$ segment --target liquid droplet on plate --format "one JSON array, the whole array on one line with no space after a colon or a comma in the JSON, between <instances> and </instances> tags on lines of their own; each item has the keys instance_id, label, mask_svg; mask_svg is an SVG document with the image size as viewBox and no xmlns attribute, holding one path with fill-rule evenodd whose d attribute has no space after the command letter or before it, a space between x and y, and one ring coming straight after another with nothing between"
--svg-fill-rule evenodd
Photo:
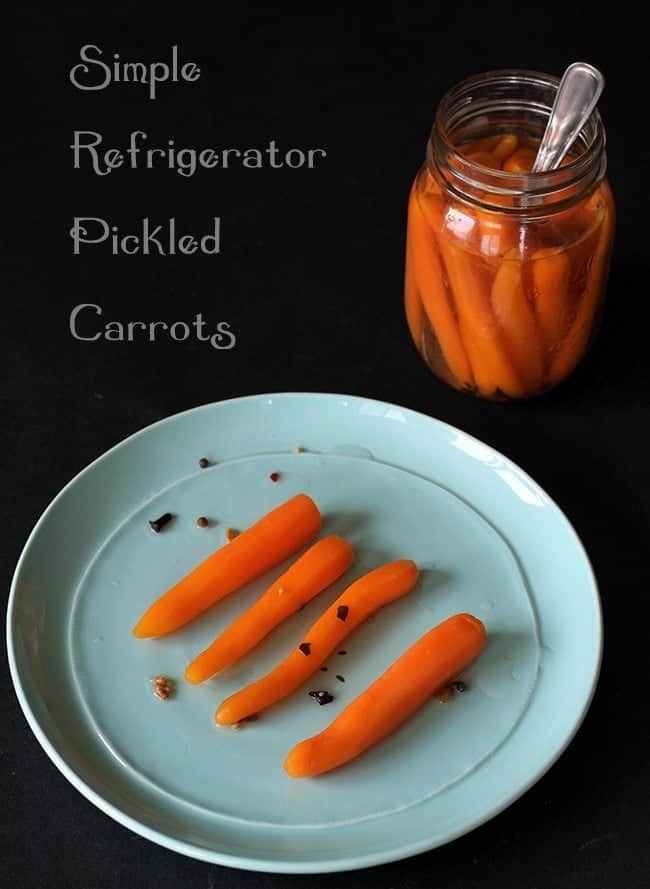
<instances>
[{"instance_id":1,"label":"liquid droplet on plate","mask_svg":"<svg viewBox=\"0 0 650 889\"><path fill-rule=\"evenodd\" d=\"M493 610L496 606L496 602L493 600L485 600L485 601L481 603L480 607L484 610Z\"/></svg>"},{"instance_id":2,"label":"liquid droplet on plate","mask_svg":"<svg viewBox=\"0 0 650 889\"><path fill-rule=\"evenodd\" d=\"M361 446L350 444L342 444L330 448L326 453L337 456L345 456L366 459L370 460L374 459L372 453L366 448Z\"/></svg>"}]
</instances>

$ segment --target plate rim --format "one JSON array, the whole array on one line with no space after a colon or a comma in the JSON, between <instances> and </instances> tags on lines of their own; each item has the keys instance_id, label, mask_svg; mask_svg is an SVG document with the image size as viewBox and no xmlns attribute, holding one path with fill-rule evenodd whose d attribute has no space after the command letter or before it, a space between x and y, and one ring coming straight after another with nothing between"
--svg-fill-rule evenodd
<instances>
[{"instance_id":1,"label":"plate rim","mask_svg":"<svg viewBox=\"0 0 650 889\"><path fill-rule=\"evenodd\" d=\"M574 526L558 503L517 463L501 451L458 427L425 413L390 402L361 395L327 392L286 391L282 392L263 392L203 403L166 416L137 430L113 445L85 466L68 481L49 502L34 525L23 546L13 573L7 605L6 628L6 644L10 675L19 705L34 736L50 760L79 793L116 822L160 846L198 860L255 872L293 874L313 874L351 871L401 860L437 848L463 836L497 816L533 787L559 759L576 736L592 703L598 682L603 658L603 625L602 604L598 584L590 558ZM592 587L596 624L596 657L588 692L561 744L557 746L553 753L514 790L506 794L487 811L436 838L424 839L385 850L327 860L288 860L254 858L212 850L174 837L146 825L105 799L84 781L66 761L42 729L23 688L14 645L13 617L19 577L33 541L50 513L73 485L111 454L152 430L192 413L206 411L219 405L252 402L265 399L298 399L303 398L323 398L368 403L404 412L421 420L431 422L491 450L541 491L564 523L575 546L585 565Z\"/></svg>"}]
</instances>

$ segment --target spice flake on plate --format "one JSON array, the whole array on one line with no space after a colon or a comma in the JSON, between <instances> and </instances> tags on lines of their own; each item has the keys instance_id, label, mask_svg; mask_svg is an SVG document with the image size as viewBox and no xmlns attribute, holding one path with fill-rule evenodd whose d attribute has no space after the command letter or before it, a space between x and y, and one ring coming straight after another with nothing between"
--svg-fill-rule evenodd
<instances>
[{"instance_id":1,"label":"spice flake on plate","mask_svg":"<svg viewBox=\"0 0 650 889\"><path fill-rule=\"evenodd\" d=\"M173 694L173 684L168 678L162 675L160 675L153 678L151 681L153 688L154 695L162 700L167 700Z\"/></svg>"},{"instance_id":2,"label":"spice flake on plate","mask_svg":"<svg viewBox=\"0 0 650 889\"><path fill-rule=\"evenodd\" d=\"M148 521L152 531L159 534L163 527L171 521L173 517L171 513L165 513L158 518L153 520Z\"/></svg>"},{"instance_id":3,"label":"spice flake on plate","mask_svg":"<svg viewBox=\"0 0 650 889\"><path fill-rule=\"evenodd\" d=\"M321 706L326 705L334 700L334 696L326 690L316 690L308 692L309 696L313 698Z\"/></svg>"}]
</instances>

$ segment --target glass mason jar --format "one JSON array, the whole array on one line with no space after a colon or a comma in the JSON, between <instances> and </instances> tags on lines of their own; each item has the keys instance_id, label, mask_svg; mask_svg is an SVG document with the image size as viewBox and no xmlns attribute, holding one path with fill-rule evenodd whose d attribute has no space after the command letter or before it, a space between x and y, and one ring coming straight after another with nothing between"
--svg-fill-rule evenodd
<instances>
[{"instance_id":1,"label":"glass mason jar","mask_svg":"<svg viewBox=\"0 0 650 889\"><path fill-rule=\"evenodd\" d=\"M409 199L405 283L405 306L409 328L419 352L435 374L453 386L488 399L510 400L530 397L552 388L569 376L588 349L596 329L604 297L614 231L615 209L611 191L606 179L605 133L599 114L594 111L562 167L548 173L529 173L560 81L551 75L519 70L501 70L469 78L450 90L440 103L428 145L425 163L415 178Z\"/></svg>"}]
</instances>

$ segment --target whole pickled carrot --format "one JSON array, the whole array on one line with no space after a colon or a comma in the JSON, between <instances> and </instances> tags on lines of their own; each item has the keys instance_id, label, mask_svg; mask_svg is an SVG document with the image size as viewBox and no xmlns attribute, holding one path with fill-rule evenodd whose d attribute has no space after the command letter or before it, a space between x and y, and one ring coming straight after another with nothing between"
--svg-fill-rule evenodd
<instances>
[{"instance_id":1,"label":"whole pickled carrot","mask_svg":"<svg viewBox=\"0 0 650 889\"><path fill-rule=\"evenodd\" d=\"M509 157L505 161L501 168L505 171L515 173L529 173L532 169L537 153L536 149L523 147L518 149Z\"/></svg>"},{"instance_id":2,"label":"whole pickled carrot","mask_svg":"<svg viewBox=\"0 0 650 889\"><path fill-rule=\"evenodd\" d=\"M490 303L489 289L485 270L480 267L481 259L441 238L440 245L458 316L462 340L468 353L477 387L484 395L494 395L499 389L503 394L513 397L520 397L525 394L525 386L505 350Z\"/></svg>"},{"instance_id":3,"label":"whole pickled carrot","mask_svg":"<svg viewBox=\"0 0 650 889\"><path fill-rule=\"evenodd\" d=\"M505 161L517 150L519 143L519 137L515 134L504 134L491 150L495 158L501 163Z\"/></svg>"},{"instance_id":4,"label":"whole pickled carrot","mask_svg":"<svg viewBox=\"0 0 650 889\"><path fill-rule=\"evenodd\" d=\"M133 634L140 638L157 636L172 632L190 621L212 605L291 555L311 540L321 528L322 520L319 510L311 498L305 494L298 494L263 517L255 524L211 555L151 605L133 629Z\"/></svg>"},{"instance_id":5,"label":"whole pickled carrot","mask_svg":"<svg viewBox=\"0 0 650 889\"><path fill-rule=\"evenodd\" d=\"M185 671L185 678L194 685L202 682L238 660L249 652L282 622L340 577L350 566L354 558L352 547L339 536L333 535L317 542L305 553L265 592L263 596L219 635L212 644L195 658Z\"/></svg>"},{"instance_id":6,"label":"whole pickled carrot","mask_svg":"<svg viewBox=\"0 0 650 889\"><path fill-rule=\"evenodd\" d=\"M571 314L571 306L569 300L569 288L571 264L567 253L556 248L542 248L533 253L531 263L535 313L545 350L553 349L563 338L568 330Z\"/></svg>"},{"instance_id":7,"label":"whole pickled carrot","mask_svg":"<svg viewBox=\"0 0 650 889\"><path fill-rule=\"evenodd\" d=\"M287 658L268 674L226 699L219 707L214 718L218 724L234 724L251 715L257 713L289 695L317 670L347 635L379 608L405 595L414 587L419 573L416 564L409 560L399 560L369 572L350 586L307 632L302 642Z\"/></svg>"},{"instance_id":8,"label":"whole pickled carrot","mask_svg":"<svg viewBox=\"0 0 650 889\"><path fill-rule=\"evenodd\" d=\"M564 380L581 359L588 345L593 326L605 284L611 255L615 221L615 205L609 184L605 180L590 201L593 208L600 201L604 207L597 247L584 290L577 305L575 318L564 341L552 359L549 370L549 381L554 384Z\"/></svg>"},{"instance_id":9,"label":"whole pickled carrot","mask_svg":"<svg viewBox=\"0 0 650 889\"><path fill-rule=\"evenodd\" d=\"M444 274L433 231L423 215L415 189L411 195L409 206L409 241L408 246L418 289L424 309L437 340L444 359L455 380L463 387L471 387L473 383L472 369L460 336L457 319L454 314L444 282Z\"/></svg>"},{"instance_id":10,"label":"whole pickled carrot","mask_svg":"<svg viewBox=\"0 0 650 889\"><path fill-rule=\"evenodd\" d=\"M404 294L404 303L408 327L415 344L420 351L423 347L424 321L423 308L416 282L412 252L407 240Z\"/></svg>"},{"instance_id":11,"label":"whole pickled carrot","mask_svg":"<svg viewBox=\"0 0 650 889\"><path fill-rule=\"evenodd\" d=\"M300 608L337 580L352 564L354 557L350 544L341 537L334 535L317 542L271 585L260 599L225 629L185 670L185 678L194 685L204 681L237 661L254 648L273 630Z\"/></svg>"},{"instance_id":12,"label":"whole pickled carrot","mask_svg":"<svg viewBox=\"0 0 650 889\"><path fill-rule=\"evenodd\" d=\"M346 707L338 717L321 733L303 741L292 749L285 762L285 770L294 778L311 777L334 769L352 760L385 738L399 727L433 695L443 688L482 652L487 638L485 628L479 619L469 614L458 614L447 619L424 635L389 667L387 671Z\"/></svg>"},{"instance_id":13,"label":"whole pickled carrot","mask_svg":"<svg viewBox=\"0 0 650 889\"><path fill-rule=\"evenodd\" d=\"M406 254L404 288L404 303L408 327L415 344L420 351L423 347L424 325L424 311L416 280L415 263L412 242L413 237L412 230L413 225L410 207L415 186L413 186L409 200L409 209L407 222Z\"/></svg>"},{"instance_id":14,"label":"whole pickled carrot","mask_svg":"<svg viewBox=\"0 0 650 889\"><path fill-rule=\"evenodd\" d=\"M533 310L527 299L522 276L523 265L518 248L512 248L500 263L492 285L491 300L494 313L500 327L507 348L521 376L525 382L527 392L531 393L542 386L544 374L543 358Z\"/></svg>"}]
</instances>

